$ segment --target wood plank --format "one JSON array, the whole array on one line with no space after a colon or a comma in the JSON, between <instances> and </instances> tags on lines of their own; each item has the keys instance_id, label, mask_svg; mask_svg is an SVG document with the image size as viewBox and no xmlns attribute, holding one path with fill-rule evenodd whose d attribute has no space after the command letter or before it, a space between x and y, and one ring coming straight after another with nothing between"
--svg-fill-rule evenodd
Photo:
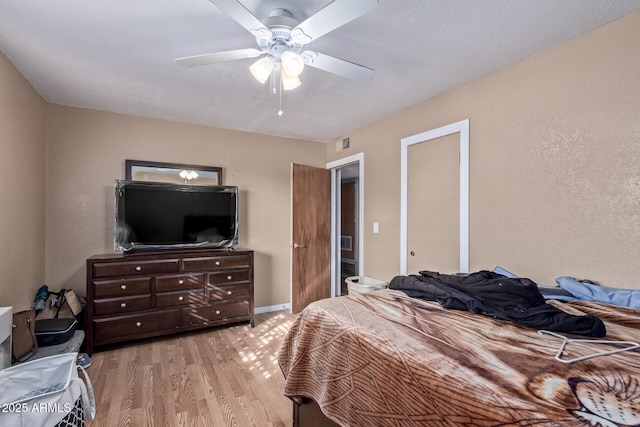
<instances>
[{"instance_id":1,"label":"wood plank","mask_svg":"<svg viewBox=\"0 0 640 427\"><path fill-rule=\"evenodd\" d=\"M88 427L109 426L234 426L267 426L288 427L292 425L291 401L283 396L284 378L275 358L283 338L295 316L286 311L256 315L256 326L240 325L210 329L125 344L94 353L91 366L87 370L93 384L97 406L96 419L87 423Z\"/></svg>"}]
</instances>

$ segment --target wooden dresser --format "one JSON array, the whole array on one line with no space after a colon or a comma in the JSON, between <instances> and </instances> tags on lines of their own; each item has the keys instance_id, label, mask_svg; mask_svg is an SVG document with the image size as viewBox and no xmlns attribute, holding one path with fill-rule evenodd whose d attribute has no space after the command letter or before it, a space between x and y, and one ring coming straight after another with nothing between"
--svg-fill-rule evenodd
<instances>
[{"instance_id":1,"label":"wooden dresser","mask_svg":"<svg viewBox=\"0 0 640 427\"><path fill-rule=\"evenodd\" d=\"M86 263L87 285L86 332L86 352L91 355L96 347L116 343L209 327L247 321L254 327L254 295L253 250L230 250L157 251L151 252L142 251L123 254L96 255L88 258Z\"/></svg>"}]
</instances>

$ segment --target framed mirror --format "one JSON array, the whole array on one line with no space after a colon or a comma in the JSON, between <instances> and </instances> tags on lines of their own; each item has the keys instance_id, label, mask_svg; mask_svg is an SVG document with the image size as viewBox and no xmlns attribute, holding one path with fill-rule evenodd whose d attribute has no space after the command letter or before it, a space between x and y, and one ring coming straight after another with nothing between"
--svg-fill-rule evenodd
<instances>
[{"instance_id":1,"label":"framed mirror","mask_svg":"<svg viewBox=\"0 0 640 427\"><path fill-rule=\"evenodd\" d=\"M202 185L223 185L222 174L222 168L220 167L160 162L133 160L125 159L125 180L159 182Z\"/></svg>"}]
</instances>

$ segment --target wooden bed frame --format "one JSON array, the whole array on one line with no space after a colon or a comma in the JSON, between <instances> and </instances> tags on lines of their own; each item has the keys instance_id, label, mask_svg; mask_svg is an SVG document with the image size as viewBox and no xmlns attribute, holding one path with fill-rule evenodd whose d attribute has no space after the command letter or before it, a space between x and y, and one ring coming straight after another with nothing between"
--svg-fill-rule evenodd
<instances>
[{"instance_id":1,"label":"wooden bed frame","mask_svg":"<svg viewBox=\"0 0 640 427\"><path fill-rule=\"evenodd\" d=\"M304 398L299 402L293 401L293 427L339 427L339 425L328 418L326 416L321 410L318 404L313 399Z\"/></svg>"}]
</instances>

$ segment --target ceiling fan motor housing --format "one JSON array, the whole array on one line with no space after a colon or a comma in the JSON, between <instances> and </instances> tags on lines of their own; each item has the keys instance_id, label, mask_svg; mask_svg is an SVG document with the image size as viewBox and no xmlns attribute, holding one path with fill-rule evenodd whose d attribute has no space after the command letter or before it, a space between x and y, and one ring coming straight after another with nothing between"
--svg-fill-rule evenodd
<instances>
[{"instance_id":1,"label":"ceiling fan motor housing","mask_svg":"<svg viewBox=\"0 0 640 427\"><path fill-rule=\"evenodd\" d=\"M256 37L256 40L261 49L277 58L285 51L292 51L298 53L302 50L303 44L297 43L292 39L292 28L296 27L299 23L287 9L277 8L270 11L269 16L261 21L271 32L271 37L268 38Z\"/></svg>"},{"instance_id":2,"label":"ceiling fan motor housing","mask_svg":"<svg viewBox=\"0 0 640 427\"><path fill-rule=\"evenodd\" d=\"M298 25L299 21L295 20L293 16L289 10L282 8L277 8L271 10L269 14L262 22L267 28L271 29L271 26L282 26L287 27L290 29Z\"/></svg>"}]
</instances>

